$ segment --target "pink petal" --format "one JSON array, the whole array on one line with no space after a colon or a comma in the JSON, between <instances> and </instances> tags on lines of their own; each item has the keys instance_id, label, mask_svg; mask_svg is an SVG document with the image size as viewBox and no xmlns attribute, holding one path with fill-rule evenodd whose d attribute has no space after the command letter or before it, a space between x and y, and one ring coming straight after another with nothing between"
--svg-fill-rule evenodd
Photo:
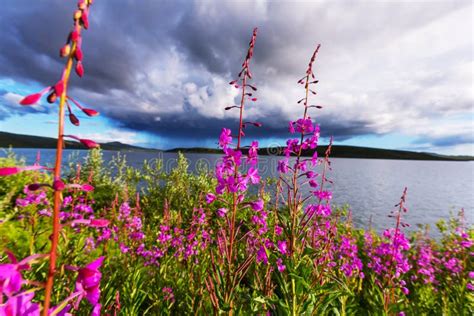
<instances>
[{"instance_id":1,"label":"pink petal","mask_svg":"<svg viewBox=\"0 0 474 316\"><path fill-rule=\"evenodd\" d=\"M70 54L70 50L71 48L69 44L65 44L62 48L61 46L60 53L60 57L65 57L69 55Z\"/></svg>"},{"instance_id":2,"label":"pink petal","mask_svg":"<svg viewBox=\"0 0 474 316\"><path fill-rule=\"evenodd\" d=\"M105 258L104 256L99 257L99 258L92 262L87 265L86 264L86 268L93 270L96 270L101 267Z\"/></svg>"},{"instance_id":3,"label":"pink petal","mask_svg":"<svg viewBox=\"0 0 474 316\"><path fill-rule=\"evenodd\" d=\"M54 87L54 89L57 95L60 96L61 96L64 91L64 84L63 80L60 80Z\"/></svg>"}]
</instances>

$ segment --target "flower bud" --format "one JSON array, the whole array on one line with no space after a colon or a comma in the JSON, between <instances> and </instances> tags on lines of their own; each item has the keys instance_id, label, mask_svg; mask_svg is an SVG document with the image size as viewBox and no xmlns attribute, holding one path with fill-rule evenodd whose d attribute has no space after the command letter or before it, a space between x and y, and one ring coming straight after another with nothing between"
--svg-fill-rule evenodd
<instances>
[{"instance_id":1,"label":"flower bud","mask_svg":"<svg viewBox=\"0 0 474 316\"><path fill-rule=\"evenodd\" d=\"M71 48L69 44L65 44L62 48L61 46L60 53L60 57L65 57L69 55L71 50Z\"/></svg>"},{"instance_id":2,"label":"flower bud","mask_svg":"<svg viewBox=\"0 0 474 316\"><path fill-rule=\"evenodd\" d=\"M54 180L53 185L54 186L52 186L55 191L60 191L64 190L65 186L64 182L62 180L58 179L56 180Z\"/></svg>"},{"instance_id":3,"label":"flower bud","mask_svg":"<svg viewBox=\"0 0 474 316\"><path fill-rule=\"evenodd\" d=\"M30 191L35 191L37 190L42 186L38 183L35 183L28 185L27 189Z\"/></svg>"},{"instance_id":4,"label":"flower bud","mask_svg":"<svg viewBox=\"0 0 474 316\"><path fill-rule=\"evenodd\" d=\"M41 93L36 93L27 96L20 101L20 104L23 105L32 105L38 102L42 95Z\"/></svg>"},{"instance_id":5,"label":"flower bud","mask_svg":"<svg viewBox=\"0 0 474 316\"><path fill-rule=\"evenodd\" d=\"M84 69L81 61L78 61L76 64L75 70L77 75L80 77L82 77L84 73Z\"/></svg>"},{"instance_id":6,"label":"flower bud","mask_svg":"<svg viewBox=\"0 0 474 316\"><path fill-rule=\"evenodd\" d=\"M77 46L74 53L74 58L78 61L82 61L83 57L83 54L81 48L78 46Z\"/></svg>"},{"instance_id":7,"label":"flower bud","mask_svg":"<svg viewBox=\"0 0 474 316\"><path fill-rule=\"evenodd\" d=\"M93 141L88 139L80 139L79 141L85 146L89 149L97 148L101 146L100 145Z\"/></svg>"},{"instance_id":8,"label":"flower bud","mask_svg":"<svg viewBox=\"0 0 474 316\"><path fill-rule=\"evenodd\" d=\"M81 18L82 26L83 24L84 29L88 29L89 25L89 23L87 11L83 11Z\"/></svg>"},{"instance_id":9,"label":"flower bud","mask_svg":"<svg viewBox=\"0 0 474 316\"><path fill-rule=\"evenodd\" d=\"M80 124L80 122L78 118L73 113L69 113L69 119L72 124L76 126L79 126Z\"/></svg>"},{"instance_id":10,"label":"flower bud","mask_svg":"<svg viewBox=\"0 0 474 316\"><path fill-rule=\"evenodd\" d=\"M97 116L99 115L99 112L95 110L87 108L82 108L82 110L86 115L90 117Z\"/></svg>"},{"instance_id":11,"label":"flower bud","mask_svg":"<svg viewBox=\"0 0 474 316\"><path fill-rule=\"evenodd\" d=\"M50 103L51 104L56 102L57 98L57 95L54 91L50 93L47 98L48 103Z\"/></svg>"},{"instance_id":12,"label":"flower bud","mask_svg":"<svg viewBox=\"0 0 474 316\"><path fill-rule=\"evenodd\" d=\"M64 91L64 84L63 80L61 80L54 86L54 90L56 94L60 96Z\"/></svg>"},{"instance_id":13,"label":"flower bud","mask_svg":"<svg viewBox=\"0 0 474 316\"><path fill-rule=\"evenodd\" d=\"M82 15L82 11L80 10L76 10L74 13L73 19L76 20L80 19Z\"/></svg>"},{"instance_id":14,"label":"flower bud","mask_svg":"<svg viewBox=\"0 0 474 316\"><path fill-rule=\"evenodd\" d=\"M80 35L78 31L76 30L75 30L70 33L70 37L71 41L76 42L77 42L78 38L79 40Z\"/></svg>"}]
</instances>

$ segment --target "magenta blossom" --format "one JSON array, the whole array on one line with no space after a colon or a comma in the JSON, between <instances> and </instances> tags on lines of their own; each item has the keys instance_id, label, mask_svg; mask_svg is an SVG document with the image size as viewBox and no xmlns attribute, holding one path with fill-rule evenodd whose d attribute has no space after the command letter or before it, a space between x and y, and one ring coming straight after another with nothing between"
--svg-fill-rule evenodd
<instances>
[{"instance_id":1,"label":"magenta blossom","mask_svg":"<svg viewBox=\"0 0 474 316\"><path fill-rule=\"evenodd\" d=\"M257 252L256 261L259 263L263 262L266 266L268 263L268 257L265 249L262 245Z\"/></svg>"},{"instance_id":2,"label":"magenta blossom","mask_svg":"<svg viewBox=\"0 0 474 316\"><path fill-rule=\"evenodd\" d=\"M226 128L223 128L220 135L219 140L219 146L222 148L227 148L228 145L231 144L232 141L231 130Z\"/></svg>"},{"instance_id":3,"label":"magenta blossom","mask_svg":"<svg viewBox=\"0 0 474 316\"><path fill-rule=\"evenodd\" d=\"M215 201L216 197L214 194L210 193L209 193L207 194L206 195L206 203L209 204L213 203Z\"/></svg>"},{"instance_id":4,"label":"magenta blossom","mask_svg":"<svg viewBox=\"0 0 474 316\"><path fill-rule=\"evenodd\" d=\"M105 257L102 256L87 265L83 268L78 268L78 276L76 282L76 291L83 293L78 300L76 304L78 305L84 295L90 304L94 306L93 312L98 313L95 315L99 315L100 311L100 306L99 302L100 294L100 282L102 275L99 269L103 262Z\"/></svg>"},{"instance_id":5,"label":"magenta blossom","mask_svg":"<svg viewBox=\"0 0 474 316\"><path fill-rule=\"evenodd\" d=\"M250 202L250 205L253 210L257 211L261 211L263 209L264 205L264 203L262 199L260 199L253 202Z\"/></svg>"},{"instance_id":6,"label":"magenta blossom","mask_svg":"<svg viewBox=\"0 0 474 316\"><path fill-rule=\"evenodd\" d=\"M11 252L7 251L7 254L11 262L6 264L0 264L0 296L4 294L8 296L11 296L19 291L24 283L21 273L21 271L30 269L29 263L37 259L45 256L46 255L35 254L28 257L19 262Z\"/></svg>"},{"instance_id":7,"label":"magenta blossom","mask_svg":"<svg viewBox=\"0 0 474 316\"><path fill-rule=\"evenodd\" d=\"M217 211L217 215L220 217L225 217L226 213L227 215L228 210L225 208L219 208Z\"/></svg>"},{"instance_id":8,"label":"magenta blossom","mask_svg":"<svg viewBox=\"0 0 474 316\"><path fill-rule=\"evenodd\" d=\"M10 316L17 316L15 315L24 316L40 316L40 308L38 304L30 302L34 296L34 292L24 292L26 293L21 293L17 295L9 297L5 304L0 304L0 315Z\"/></svg>"},{"instance_id":9,"label":"magenta blossom","mask_svg":"<svg viewBox=\"0 0 474 316\"><path fill-rule=\"evenodd\" d=\"M279 240L278 242L277 240L277 246L281 254L286 255L288 254L287 242L283 240L284 241Z\"/></svg>"},{"instance_id":10,"label":"magenta blossom","mask_svg":"<svg viewBox=\"0 0 474 316\"><path fill-rule=\"evenodd\" d=\"M276 262L278 271L281 272L283 272L286 268L287 267L283 264L283 260L280 258L278 258Z\"/></svg>"},{"instance_id":11,"label":"magenta blossom","mask_svg":"<svg viewBox=\"0 0 474 316\"><path fill-rule=\"evenodd\" d=\"M247 177L253 185L254 184L258 184L260 181L260 177L258 173L258 169L252 168L251 168L248 170Z\"/></svg>"}]
</instances>

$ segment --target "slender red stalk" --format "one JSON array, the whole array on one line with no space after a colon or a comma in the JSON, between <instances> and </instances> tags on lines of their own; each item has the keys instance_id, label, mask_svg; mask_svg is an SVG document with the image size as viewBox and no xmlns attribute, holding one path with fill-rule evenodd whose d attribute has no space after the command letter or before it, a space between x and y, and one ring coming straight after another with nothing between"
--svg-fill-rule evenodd
<instances>
[{"instance_id":1,"label":"slender red stalk","mask_svg":"<svg viewBox=\"0 0 474 316\"><path fill-rule=\"evenodd\" d=\"M49 309L54 278L56 268L57 254L57 249L59 237L60 227L59 215L62 197L61 191L55 190L54 195L53 224L53 230L51 238L51 244L49 268L45 291L45 297L43 309L43 315L46 316ZM54 170L54 180L57 180L61 178L61 170L63 151L64 117L65 119L65 106L67 86L73 62L72 55L69 55L66 65L64 79L64 90L60 96L59 111L58 136L56 151L56 158ZM74 51L75 44L74 43L72 51Z\"/></svg>"},{"instance_id":2,"label":"slender red stalk","mask_svg":"<svg viewBox=\"0 0 474 316\"><path fill-rule=\"evenodd\" d=\"M77 40L72 42L72 46L68 56L67 57L66 65L61 80L62 85L61 89L56 89L56 92L60 92L58 131L58 136L56 150L56 157L53 177L55 181L61 179L61 170L63 154L64 140L63 141L65 118L65 106L67 99L67 88L73 64L75 53L77 49ZM62 192L57 189L54 192L53 225L53 231L51 237L51 244L49 266L45 289L45 295L42 316L48 316L50 305L55 273L56 272L57 252L60 229L60 222L59 215L62 202ZM81 30L81 23L76 19L73 33L79 37ZM90 0L84 0L86 7L90 4Z\"/></svg>"},{"instance_id":3,"label":"slender red stalk","mask_svg":"<svg viewBox=\"0 0 474 316\"><path fill-rule=\"evenodd\" d=\"M302 203L301 198L299 192L298 175L299 177L298 168L295 168L294 173L293 171L292 186L293 190L291 190L292 196L288 195L288 203L290 214L291 221L290 222L290 238L289 251L292 255L296 249L296 244L298 225L298 220L301 216L299 215L299 211ZM308 111L310 76L314 76L312 70L312 65L319 50L321 45L318 44L313 54L307 69L305 77L303 77L305 89L305 94L304 98L299 101L304 101L304 110L303 119L306 119L308 116ZM295 166L298 166L300 162L302 153L302 146L300 146L298 151L296 154L296 161ZM300 144L303 144L305 134L303 130L300 137Z\"/></svg>"}]
</instances>

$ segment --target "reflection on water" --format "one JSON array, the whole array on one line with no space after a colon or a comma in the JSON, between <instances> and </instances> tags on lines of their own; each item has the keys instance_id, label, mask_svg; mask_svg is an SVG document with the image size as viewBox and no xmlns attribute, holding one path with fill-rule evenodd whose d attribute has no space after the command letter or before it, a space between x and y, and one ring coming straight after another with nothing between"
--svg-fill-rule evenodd
<instances>
[{"instance_id":1,"label":"reflection on water","mask_svg":"<svg viewBox=\"0 0 474 316\"><path fill-rule=\"evenodd\" d=\"M407 222L411 224L411 229L415 229L416 224L421 223L433 225L439 219L448 219L450 211L456 212L464 208L468 223L472 224L474 220L474 162L390 160L332 158L332 170L329 174L329 178L335 183L329 187L333 192L333 202L337 205L349 205L352 211L355 224L359 227L367 227L372 215L372 226L378 229L389 227L393 222L386 217L399 199L404 187L408 186L407 206L409 210L405 217ZM176 164L176 153L129 152L125 154L129 165L139 168L143 165L144 160L162 159L164 170L171 170ZM218 154L186 154L191 170L196 170L197 166L204 166L212 170L220 157ZM262 156L259 160L259 169L262 176L267 177L277 177L276 166L280 157L270 156ZM38 149L16 149L15 153L26 158L27 163L34 163ZM41 160L43 164L48 163L52 164L54 160L54 149L41 149ZM82 160L88 151L74 151L74 159ZM113 151L103 151L104 160L108 161L117 153ZM65 150L65 158L72 154L73 150ZM4 151L0 153L0 157L5 155Z\"/></svg>"}]
</instances>

